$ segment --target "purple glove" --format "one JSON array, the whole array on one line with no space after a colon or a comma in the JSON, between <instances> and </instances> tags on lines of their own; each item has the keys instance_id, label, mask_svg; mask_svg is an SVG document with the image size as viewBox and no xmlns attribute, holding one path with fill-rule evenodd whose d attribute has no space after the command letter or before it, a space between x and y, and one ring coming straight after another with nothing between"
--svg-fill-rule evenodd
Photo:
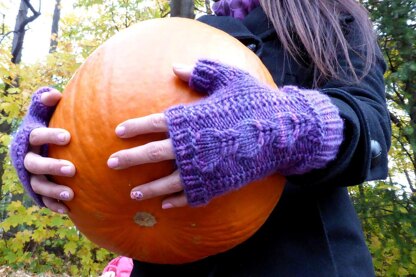
<instances>
[{"instance_id":1,"label":"purple glove","mask_svg":"<svg viewBox=\"0 0 416 277\"><path fill-rule=\"evenodd\" d=\"M222 0L215 2L212 7L215 14L219 16L230 16L240 20L244 18L249 12L255 8L260 5L259 0Z\"/></svg>"},{"instance_id":2,"label":"purple glove","mask_svg":"<svg viewBox=\"0 0 416 277\"><path fill-rule=\"evenodd\" d=\"M30 173L24 168L24 159L29 150L30 145L29 142L29 138L30 134L33 129L47 126L55 108L46 106L41 103L41 94L52 90L51 88L45 87L38 90L34 93L30 107L28 112L19 128L13 137L10 150L11 159L12 163L16 170L19 178L29 196L40 206L44 207L45 206L40 196L33 191L30 182ZM46 156L46 148L42 147L41 155Z\"/></svg>"},{"instance_id":3,"label":"purple glove","mask_svg":"<svg viewBox=\"0 0 416 277\"><path fill-rule=\"evenodd\" d=\"M303 174L311 170L325 167L327 163L335 158L343 138L343 122L339 115L338 110L326 95L314 90L299 89L293 86L284 87L279 90L274 90L260 83L246 72L211 61L202 60L197 63L189 82L190 87L197 91L206 92L209 96L198 102L188 105L178 105L165 111L170 135L172 140L180 173L189 204L195 206L208 203L212 198L237 189L253 181L278 172L283 175Z\"/></svg>"}]
</instances>

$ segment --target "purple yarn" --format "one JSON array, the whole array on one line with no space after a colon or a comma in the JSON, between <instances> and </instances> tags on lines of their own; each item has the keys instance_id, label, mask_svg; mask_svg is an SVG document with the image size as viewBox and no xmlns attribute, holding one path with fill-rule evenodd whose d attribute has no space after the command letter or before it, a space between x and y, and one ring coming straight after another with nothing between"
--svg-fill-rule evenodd
<instances>
[{"instance_id":1,"label":"purple yarn","mask_svg":"<svg viewBox=\"0 0 416 277\"><path fill-rule=\"evenodd\" d=\"M19 128L13 136L10 148L10 154L12 163L16 170L18 176L24 188L28 194L38 205L43 207L45 206L40 195L36 194L31 187L30 180L31 174L24 168L24 159L29 150L29 137L32 130L36 128L46 127L50 119L55 108L46 106L41 103L41 94L52 90L51 88L45 87L38 90L33 94L31 103L28 112Z\"/></svg>"},{"instance_id":2,"label":"purple yarn","mask_svg":"<svg viewBox=\"0 0 416 277\"><path fill-rule=\"evenodd\" d=\"M255 8L260 5L258 0L221 0L219 1L214 3L212 7L215 14L221 16L230 16L241 20L242 19L251 11Z\"/></svg>"},{"instance_id":3,"label":"purple yarn","mask_svg":"<svg viewBox=\"0 0 416 277\"><path fill-rule=\"evenodd\" d=\"M177 163L189 204L195 206L206 204L214 197L238 189L247 184L276 172L286 175L302 174L315 169L322 168L335 158L343 138L343 122L336 108L327 96L315 90L300 89L294 86L289 86L276 90L261 84L246 72L212 61L200 60L193 71L189 84L194 90L206 93L210 95L197 103L172 107L164 112L167 118L170 136L173 142Z\"/></svg>"}]
</instances>

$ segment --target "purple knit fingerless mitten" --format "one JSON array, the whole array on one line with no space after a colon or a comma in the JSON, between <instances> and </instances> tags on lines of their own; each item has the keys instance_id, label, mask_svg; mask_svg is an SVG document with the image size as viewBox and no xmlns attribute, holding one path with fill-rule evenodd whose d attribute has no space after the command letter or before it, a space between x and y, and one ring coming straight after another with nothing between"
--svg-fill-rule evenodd
<instances>
[{"instance_id":1,"label":"purple knit fingerless mitten","mask_svg":"<svg viewBox=\"0 0 416 277\"><path fill-rule=\"evenodd\" d=\"M168 121L169 134L172 140L181 177L189 204L195 206L208 203L212 198L237 189L253 181L278 172L283 175L303 174L311 170L325 167L327 163L335 158L343 137L343 122L336 108L327 96L315 90L300 89L292 85L276 90L261 84L249 74L240 70L211 61L202 60L197 63L188 85L195 90L207 93L209 96L193 104L176 106L164 111Z\"/></svg>"},{"instance_id":2,"label":"purple knit fingerless mitten","mask_svg":"<svg viewBox=\"0 0 416 277\"><path fill-rule=\"evenodd\" d=\"M41 103L41 94L52 90L51 88L45 87L36 91L33 96L29 110L22 123L13 137L10 149L11 161L17 172L19 178L29 196L40 206L45 206L40 196L34 192L30 184L30 173L24 168L24 159L29 150L29 135L33 129L47 126L55 108L46 106Z\"/></svg>"},{"instance_id":3,"label":"purple knit fingerless mitten","mask_svg":"<svg viewBox=\"0 0 416 277\"><path fill-rule=\"evenodd\" d=\"M244 18L247 14L258 6L260 5L259 0L222 0L215 2L212 7L215 14L219 16L230 16L240 20Z\"/></svg>"}]
</instances>

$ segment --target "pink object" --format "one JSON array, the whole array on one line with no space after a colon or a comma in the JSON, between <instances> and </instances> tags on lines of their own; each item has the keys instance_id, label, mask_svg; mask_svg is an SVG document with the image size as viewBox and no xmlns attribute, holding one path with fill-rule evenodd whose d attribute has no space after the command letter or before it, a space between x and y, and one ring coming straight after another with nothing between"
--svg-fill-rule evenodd
<instances>
[{"instance_id":1,"label":"pink object","mask_svg":"<svg viewBox=\"0 0 416 277\"><path fill-rule=\"evenodd\" d=\"M106 267L104 268L102 276L106 276L125 277L129 277L133 268L133 262L131 258L120 256L110 261ZM113 273L114 271L114 276L113 274L109 275L108 273Z\"/></svg>"}]
</instances>

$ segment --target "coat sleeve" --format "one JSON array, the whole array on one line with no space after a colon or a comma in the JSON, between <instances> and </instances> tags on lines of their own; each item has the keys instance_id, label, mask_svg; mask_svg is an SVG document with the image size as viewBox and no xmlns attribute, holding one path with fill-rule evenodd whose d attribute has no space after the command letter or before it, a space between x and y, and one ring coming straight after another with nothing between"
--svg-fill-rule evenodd
<instances>
[{"instance_id":1,"label":"coat sleeve","mask_svg":"<svg viewBox=\"0 0 416 277\"><path fill-rule=\"evenodd\" d=\"M292 183L304 186L330 186L339 185L344 186L355 185L367 181L386 178L388 171L388 161L387 156L391 141L391 127L389 114L386 103L384 79L384 74L386 67L381 51L377 45L376 58L368 74L358 82L353 83L339 79L330 79L319 89L329 96L334 104L339 108L340 114L344 121L344 141L339 151L336 159L323 169L315 170L301 176L292 176L288 178ZM360 57L362 41L354 35L354 23L350 23L349 29L346 36L351 46L350 58L357 73L363 73L364 63ZM345 68L344 72L348 72L346 60L342 56L339 60L341 65Z\"/></svg>"}]
</instances>

